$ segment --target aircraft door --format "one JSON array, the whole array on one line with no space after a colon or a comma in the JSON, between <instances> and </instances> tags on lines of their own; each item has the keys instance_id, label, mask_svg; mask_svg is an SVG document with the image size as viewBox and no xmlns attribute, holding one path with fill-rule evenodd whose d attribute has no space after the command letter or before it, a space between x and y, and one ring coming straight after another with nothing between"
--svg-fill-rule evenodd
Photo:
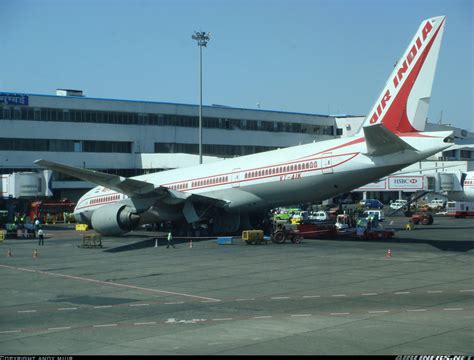
<instances>
[{"instance_id":1,"label":"aircraft door","mask_svg":"<svg viewBox=\"0 0 474 360\"><path fill-rule=\"evenodd\" d=\"M240 185L240 168L234 168L231 175L231 179L232 187L239 187Z\"/></svg>"},{"instance_id":2,"label":"aircraft door","mask_svg":"<svg viewBox=\"0 0 474 360\"><path fill-rule=\"evenodd\" d=\"M323 152L321 161L322 173L325 174L329 174L333 173L332 158L332 153L330 152L328 153L324 153Z\"/></svg>"}]
</instances>

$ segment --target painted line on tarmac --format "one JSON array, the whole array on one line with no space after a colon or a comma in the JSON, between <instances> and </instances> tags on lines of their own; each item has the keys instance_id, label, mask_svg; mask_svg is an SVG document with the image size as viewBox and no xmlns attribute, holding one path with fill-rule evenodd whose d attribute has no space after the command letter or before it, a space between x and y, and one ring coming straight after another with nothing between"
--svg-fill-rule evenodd
<instances>
[{"instance_id":1,"label":"painted line on tarmac","mask_svg":"<svg viewBox=\"0 0 474 360\"><path fill-rule=\"evenodd\" d=\"M396 292L393 294L400 295L405 294L409 294L412 292L404 291L402 292Z\"/></svg>"},{"instance_id":2,"label":"painted line on tarmac","mask_svg":"<svg viewBox=\"0 0 474 360\"><path fill-rule=\"evenodd\" d=\"M33 313L38 311L36 310L20 310L16 312L20 313Z\"/></svg>"},{"instance_id":3,"label":"painted line on tarmac","mask_svg":"<svg viewBox=\"0 0 474 360\"><path fill-rule=\"evenodd\" d=\"M462 289L464 290L460 290L460 292L474 292L474 289Z\"/></svg>"},{"instance_id":4,"label":"painted line on tarmac","mask_svg":"<svg viewBox=\"0 0 474 360\"><path fill-rule=\"evenodd\" d=\"M428 293L443 293L443 291L439 290L432 290L430 291L430 290L426 292Z\"/></svg>"},{"instance_id":5,"label":"painted line on tarmac","mask_svg":"<svg viewBox=\"0 0 474 360\"><path fill-rule=\"evenodd\" d=\"M361 294L361 296L374 296L379 294L377 293L365 293Z\"/></svg>"},{"instance_id":6,"label":"painted line on tarmac","mask_svg":"<svg viewBox=\"0 0 474 360\"><path fill-rule=\"evenodd\" d=\"M384 313L388 313L391 311L389 310L379 310L375 311L369 311L367 312L371 314Z\"/></svg>"},{"instance_id":7,"label":"painted line on tarmac","mask_svg":"<svg viewBox=\"0 0 474 360\"><path fill-rule=\"evenodd\" d=\"M56 310L61 311L69 311L76 310L79 308L75 307L70 307L66 308L59 308Z\"/></svg>"},{"instance_id":8,"label":"painted line on tarmac","mask_svg":"<svg viewBox=\"0 0 474 360\"><path fill-rule=\"evenodd\" d=\"M222 300L201 296L183 293L180 293L150 288L141 287L130 285L113 282L105 281L82 277L62 274L56 273L17 267L5 265L0 265L0 267L16 270L36 273L53 276L61 277L71 279L85 281L105 285L128 288L136 290L155 292L168 294L189 297L199 299L218 301Z\"/></svg>"},{"instance_id":9,"label":"painted line on tarmac","mask_svg":"<svg viewBox=\"0 0 474 360\"><path fill-rule=\"evenodd\" d=\"M115 327L119 325L117 324L100 324L98 325L93 325L94 328L107 327Z\"/></svg>"},{"instance_id":10,"label":"painted line on tarmac","mask_svg":"<svg viewBox=\"0 0 474 360\"><path fill-rule=\"evenodd\" d=\"M357 315L368 314L364 311L358 311L354 312L335 312L331 313L323 312L316 314L295 314L289 315L281 314L274 316L270 315L252 316L245 316L208 319L202 319L180 320L173 318L165 320L145 322L117 323L85 325L59 327L37 328L29 328L0 331L0 334L25 333L29 333L51 331L86 329L109 328L123 328L135 326L156 325L169 326L167 325L190 324L194 324L207 322L211 321L216 322L254 320L275 319L278 321L284 321L289 318L305 317L309 318L315 316L338 316ZM457 310L461 313L474 311L474 308L434 308L427 310L428 309L388 310L383 310L371 311L368 313L384 313L388 312L395 313L401 313L405 311L428 312L452 311ZM464 316L464 318L469 318L471 317Z\"/></svg>"},{"instance_id":11,"label":"painted line on tarmac","mask_svg":"<svg viewBox=\"0 0 474 360\"><path fill-rule=\"evenodd\" d=\"M337 316L342 315L350 315L350 312L340 312L336 313L330 313L330 315L339 315Z\"/></svg>"},{"instance_id":12,"label":"painted line on tarmac","mask_svg":"<svg viewBox=\"0 0 474 360\"><path fill-rule=\"evenodd\" d=\"M151 304L145 303L140 303L138 304L131 304L128 306L133 307L148 306Z\"/></svg>"}]
</instances>

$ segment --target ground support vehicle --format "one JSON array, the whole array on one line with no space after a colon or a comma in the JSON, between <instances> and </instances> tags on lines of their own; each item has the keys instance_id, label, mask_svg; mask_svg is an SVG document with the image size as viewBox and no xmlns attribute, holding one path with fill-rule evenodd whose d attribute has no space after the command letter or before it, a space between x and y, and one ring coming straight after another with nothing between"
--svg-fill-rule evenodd
<instances>
[{"instance_id":1,"label":"ground support vehicle","mask_svg":"<svg viewBox=\"0 0 474 360\"><path fill-rule=\"evenodd\" d=\"M267 240L264 236L264 232L261 230L247 230L242 232L242 239L247 245L256 244L267 244Z\"/></svg>"},{"instance_id":2,"label":"ground support vehicle","mask_svg":"<svg viewBox=\"0 0 474 360\"><path fill-rule=\"evenodd\" d=\"M298 225L298 229L300 234L306 238L330 237L335 237L338 233L337 229L333 222L329 221L319 222L311 221L307 221Z\"/></svg>"},{"instance_id":3,"label":"ground support vehicle","mask_svg":"<svg viewBox=\"0 0 474 360\"><path fill-rule=\"evenodd\" d=\"M366 218L358 218L356 227L352 226L343 228L338 228L338 236L344 236L356 239L390 239L395 235L395 231L392 229L385 229L380 225L378 220L370 217Z\"/></svg>"},{"instance_id":4,"label":"ground support vehicle","mask_svg":"<svg viewBox=\"0 0 474 360\"><path fill-rule=\"evenodd\" d=\"M373 228L371 229L357 227L359 228L351 229L351 234L349 235L353 238L362 239L388 239L392 238L395 234L394 230L392 229Z\"/></svg>"},{"instance_id":5,"label":"ground support vehicle","mask_svg":"<svg viewBox=\"0 0 474 360\"><path fill-rule=\"evenodd\" d=\"M432 214L423 212L423 213L416 214L412 215L411 220L411 222L415 225L419 224L421 223L423 225L432 225L434 220Z\"/></svg>"},{"instance_id":6,"label":"ground support vehicle","mask_svg":"<svg viewBox=\"0 0 474 360\"><path fill-rule=\"evenodd\" d=\"M449 201L447 204L447 214L448 216L452 216L456 218L462 218L468 216L474 216L474 202L456 201Z\"/></svg>"},{"instance_id":7,"label":"ground support vehicle","mask_svg":"<svg viewBox=\"0 0 474 360\"><path fill-rule=\"evenodd\" d=\"M342 230L352 228L355 224L355 222L354 215L350 215L345 213L337 215L335 225L338 230Z\"/></svg>"},{"instance_id":8,"label":"ground support vehicle","mask_svg":"<svg viewBox=\"0 0 474 360\"><path fill-rule=\"evenodd\" d=\"M271 236L271 241L275 243L280 244L284 243L288 238L292 243L299 244L303 239L296 225L292 224L278 224L278 225L273 232Z\"/></svg>"}]
</instances>

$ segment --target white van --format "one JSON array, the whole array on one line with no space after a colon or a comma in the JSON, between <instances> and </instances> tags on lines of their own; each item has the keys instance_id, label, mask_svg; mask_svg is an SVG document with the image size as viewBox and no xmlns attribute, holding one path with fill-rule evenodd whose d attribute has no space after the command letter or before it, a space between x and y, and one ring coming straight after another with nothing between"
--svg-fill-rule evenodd
<instances>
[{"instance_id":1,"label":"white van","mask_svg":"<svg viewBox=\"0 0 474 360\"><path fill-rule=\"evenodd\" d=\"M430 207L432 209L440 209L444 207L445 205L445 201L441 199L433 199L428 203L428 207Z\"/></svg>"},{"instance_id":2,"label":"white van","mask_svg":"<svg viewBox=\"0 0 474 360\"><path fill-rule=\"evenodd\" d=\"M377 216L379 221L383 221L385 219L384 215L384 211L382 210L378 210L370 209L372 210L367 210L363 213L365 217L372 217Z\"/></svg>"},{"instance_id":3,"label":"white van","mask_svg":"<svg viewBox=\"0 0 474 360\"><path fill-rule=\"evenodd\" d=\"M407 202L407 200L398 199L390 203L390 208L394 210L400 209L406 206Z\"/></svg>"},{"instance_id":4,"label":"white van","mask_svg":"<svg viewBox=\"0 0 474 360\"><path fill-rule=\"evenodd\" d=\"M329 219L329 217L325 211L318 211L310 214L309 219L312 220L321 221L325 221Z\"/></svg>"}]
</instances>

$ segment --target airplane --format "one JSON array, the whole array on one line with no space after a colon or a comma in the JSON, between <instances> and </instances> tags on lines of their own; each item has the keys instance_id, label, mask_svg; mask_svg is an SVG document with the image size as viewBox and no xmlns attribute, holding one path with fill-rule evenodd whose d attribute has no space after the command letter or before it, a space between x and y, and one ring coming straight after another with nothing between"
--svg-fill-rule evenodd
<instances>
[{"instance_id":1,"label":"airplane","mask_svg":"<svg viewBox=\"0 0 474 360\"><path fill-rule=\"evenodd\" d=\"M445 24L445 16L428 18L422 22L408 47L388 78L381 93L358 133L351 137L310 143L226 160L219 162L137 176L128 178L44 160L35 160L37 165L100 185L85 193L77 203L74 213L77 222L89 224L99 233L112 236L124 234L142 225L164 221L184 220L189 224L212 221L215 233L234 232L249 225L249 213L297 203L317 202L352 190L363 185L374 181L450 147L453 141L453 131L423 132L425 123L436 65Z\"/></svg>"}]
</instances>

